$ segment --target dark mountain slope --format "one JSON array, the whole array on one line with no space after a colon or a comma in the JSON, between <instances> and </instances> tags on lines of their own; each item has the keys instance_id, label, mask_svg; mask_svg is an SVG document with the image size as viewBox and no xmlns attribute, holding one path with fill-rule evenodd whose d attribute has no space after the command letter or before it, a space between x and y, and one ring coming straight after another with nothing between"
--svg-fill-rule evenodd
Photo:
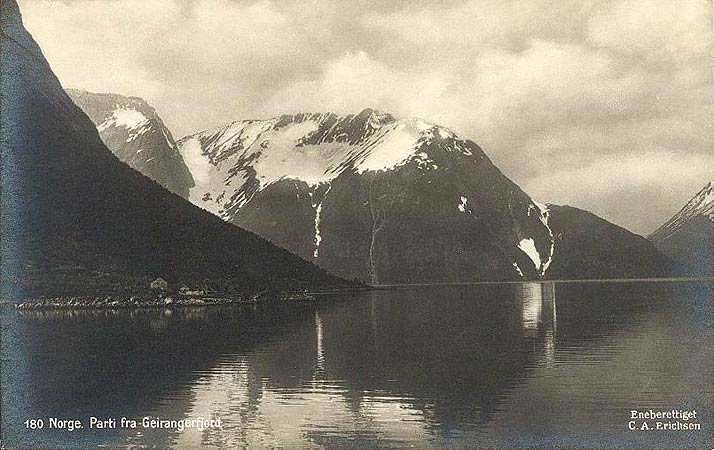
<instances>
[{"instance_id":1,"label":"dark mountain slope","mask_svg":"<svg viewBox=\"0 0 714 450\"><path fill-rule=\"evenodd\" d=\"M2 296L8 298L44 295L95 293L99 290L127 291L144 285L149 277L162 276L172 283L202 283L206 281L244 291L252 291L274 285L281 287L344 286L342 281L256 236L227 223L181 199L118 160L102 143L93 124L65 93L35 43L22 25L17 3L10 0L0 2L0 46L2 58L0 136L2 140L1 250Z\"/></svg>"},{"instance_id":2,"label":"dark mountain slope","mask_svg":"<svg viewBox=\"0 0 714 450\"><path fill-rule=\"evenodd\" d=\"M555 248L552 264L547 274L547 279L647 278L673 274L676 268L673 262L657 250L655 246L645 238L632 233L605 220L591 213L574 207L549 205L551 228L555 237Z\"/></svg>"}]
</instances>

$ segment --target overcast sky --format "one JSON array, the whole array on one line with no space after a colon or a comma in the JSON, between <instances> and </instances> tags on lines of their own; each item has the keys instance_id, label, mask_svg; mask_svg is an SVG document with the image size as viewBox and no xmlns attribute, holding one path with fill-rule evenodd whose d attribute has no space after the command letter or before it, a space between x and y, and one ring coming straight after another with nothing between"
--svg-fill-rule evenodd
<instances>
[{"instance_id":1,"label":"overcast sky","mask_svg":"<svg viewBox=\"0 0 714 450\"><path fill-rule=\"evenodd\" d=\"M20 0L25 21L64 86L143 97L154 105L176 137L231 121L302 111L356 112L368 106L404 117L416 116L449 127L479 144L500 168L536 200L582 207L640 234L653 231L714 176L714 152L712 148L712 5L709 0L427 0L260 0Z\"/></svg>"}]
</instances>

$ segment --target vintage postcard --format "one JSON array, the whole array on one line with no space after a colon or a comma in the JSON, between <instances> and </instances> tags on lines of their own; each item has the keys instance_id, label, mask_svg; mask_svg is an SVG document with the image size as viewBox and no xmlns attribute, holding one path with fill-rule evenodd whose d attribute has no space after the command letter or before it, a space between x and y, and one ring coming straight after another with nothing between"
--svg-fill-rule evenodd
<instances>
[{"instance_id":1,"label":"vintage postcard","mask_svg":"<svg viewBox=\"0 0 714 450\"><path fill-rule=\"evenodd\" d=\"M0 0L0 448L10 449L714 449L714 49L711 0Z\"/></svg>"}]
</instances>

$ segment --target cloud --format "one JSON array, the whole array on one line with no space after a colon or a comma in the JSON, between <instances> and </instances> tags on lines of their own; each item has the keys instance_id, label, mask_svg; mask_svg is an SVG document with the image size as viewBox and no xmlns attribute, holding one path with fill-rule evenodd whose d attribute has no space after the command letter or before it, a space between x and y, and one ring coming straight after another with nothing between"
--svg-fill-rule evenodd
<instances>
[{"instance_id":1,"label":"cloud","mask_svg":"<svg viewBox=\"0 0 714 450\"><path fill-rule=\"evenodd\" d=\"M569 124L575 120L582 126L635 115L648 106L642 102L645 91L645 82L639 74L621 70L608 54L572 44L557 44L546 41L533 41L525 51L519 53L496 51L486 53L479 59L473 89L479 97L477 104L479 116L487 119L483 125L497 133L513 137Z\"/></svg>"},{"instance_id":2,"label":"cloud","mask_svg":"<svg viewBox=\"0 0 714 450\"><path fill-rule=\"evenodd\" d=\"M113 0L20 0L25 20L62 82L67 86L142 96L155 106L177 137L229 121L299 111L332 111L351 114L369 106L401 116L415 116L447 126L480 144L503 171L543 201L565 201L595 210L638 232L648 233L680 208L685 198L714 176L712 144L712 67L711 4L706 0L444 0L372 0L365 2L330 0ZM682 160L697 165L688 170ZM567 185L575 181L582 189Z\"/></svg>"},{"instance_id":3,"label":"cloud","mask_svg":"<svg viewBox=\"0 0 714 450\"><path fill-rule=\"evenodd\" d=\"M22 9L27 27L37 39L56 73L66 86L98 91L143 96L160 107L161 114L178 134L209 125L227 121L263 100L272 90L301 77L300 70L309 70L310 59L306 55L319 55L318 51L308 52L304 35L288 25L284 16L269 0L247 4L226 0L198 0L185 7L172 0L124 0L111 2L84 0L67 3L45 0L23 2Z\"/></svg>"},{"instance_id":4,"label":"cloud","mask_svg":"<svg viewBox=\"0 0 714 450\"><path fill-rule=\"evenodd\" d=\"M567 204L589 210L629 229L636 229L641 225L639 217L655 215L671 216L673 212L668 205L673 204L680 208L703 186L701 181L711 177L711 155L683 155L670 153L667 149L654 148L650 152L636 156L620 157L609 157L564 170L541 174L529 180L521 186L534 197L558 204Z\"/></svg>"},{"instance_id":5,"label":"cloud","mask_svg":"<svg viewBox=\"0 0 714 450\"><path fill-rule=\"evenodd\" d=\"M446 94L446 81L437 73L430 74L426 73L413 74L393 68L375 59L363 51L346 53L340 57L325 64L315 79L294 83L275 93L265 106L265 111L275 111L287 105L290 112L328 110L346 114L356 112L366 107L375 107L398 115L430 117Z\"/></svg>"},{"instance_id":6,"label":"cloud","mask_svg":"<svg viewBox=\"0 0 714 450\"><path fill-rule=\"evenodd\" d=\"M680 58L705 53L710 45L711 13L711 4L705 0L625 0L620 2L610 3L588 21L587 37L590 42L598 46L610 48L626 54L640 53L664 59Z\"/></svg>"},{"instance_id":7,"label":"cloud","mask_svg":"<svg viewBox=\"0 0 714 450\"><path fill-rule=\"evenodd\" d=\"M149 49L156 36L156 31L166 25L167 12L171 16L174 3L165 1L125 0L119 9L115 2L86 1L79 4L72 4L56 1L41 0L20 3L25 25L37 40L54 71L65 85L81 87L91 90L101 90L111 87L121 92L141 92L145 95L154 95L162 89L162 85L151 72L143 68L137 62L140 55Z\"/></svg>"}]
</instances>

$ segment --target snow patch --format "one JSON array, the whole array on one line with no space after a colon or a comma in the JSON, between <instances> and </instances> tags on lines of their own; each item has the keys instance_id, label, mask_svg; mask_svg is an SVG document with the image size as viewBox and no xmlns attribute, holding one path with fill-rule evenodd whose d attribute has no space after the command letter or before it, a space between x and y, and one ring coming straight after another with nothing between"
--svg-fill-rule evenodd
<instances>
[{"instance_id":1,"label":"snow patch","mask_svg":"<svg viewBox=\"0 0 714 450\"><path fill-rule=\"evenodd\" d=\"M424 152L419 152L412 154L409 158L409 160L415 162L420 169L425 170L435 170L439 168L439 166Z\"/></svg>"},{"instance_id":2,"label":"snow patch","mask_svg":"<svg viewBox=\"0 0 714 450\"><path fill-rule=\"evenodd\" d=\"M524 276L520 268L516 262L511 263L519 275L520 276L523 278L524 278Z\"/></svg>"},{"instance_id":3,"label":"snow patch","mask_svg":"<svg viewBox=\"0 0 714 450\"><path fill-rule=\"evenodd\" d=\"M313 257L317 260L319 253L319 247L322 239L321 236L320 231L321 213L323 204L331 188L331 185L325 192L322 201L318 204L316 206L315 220L314 224L315 236L314 235L315 248L313 253ZM312 198L312 193L310 194L311 198Z\"/></svg>"},{"instance_id":4,"label":"snow patch","mask_svg":"<svg viewBox=\"0 0 714 450\"><path fill-rule=\"evenodd\" d=\"M555 243L555 239L552 231L549 225L549 209L547 205L533 200L534 205L539 209L540 213L540 219L541 223L545 226L547 230L549 235L550 243L549 253L545 261L540 268L540 272L541 276L545 274L552 262L553 258Z\"/></svg>"},{"instance_id":5,"label":"snow patch","mask_svg":"<svg viewBox=\"0 0 714 450\"><path fill-rule=\"evenodd\" d=\"M217 214L220 207L213 202L208 202L204 200L204 194L209 193L212 199L218 197L223 187L224 176L221 175L219 169L212 165L203 153L202 148L198 139L192 138L182 144L180 148L181 155L194 180L194 186L189 189L189 199L192 203Z\"/></svg>"},{"instance_id":6,"label":"snow patch","mask_svg":"<svg viewBox=\"0 0 714 450\"><path fill-rule=\"evenodd\" d=\"M243 149L247 149L255 145L260 137L274 126L275 122L274 121L252 121L234 122L222 128L208 132L199 133L198 135L209 136L213 142L204 150L210 150L211 157L213 161L226 158L232 155L237 151Z\"/></svg>"},{"instance_id":7,"label":"snow patch","mask_svg":"<svg viewBox=\"0 0 714 450\"><path fill-rule=\"evenodd\" d=\"M319 247L322 239L320 233L320 225L322 206L321 202L316 209L315 221L314 225L315 231L314 241L315 243L315 248L313 253L313 257L317 260L319 253Z\"/></svg>"},{"instance_id":8,"label":"snow patch","mask_svg":"<svg viewBox=\"0 0 714 450\"><path fill-rule=\"evenodd\" d=\"M547 205L542 203L535 200L532 200L533 204L540 210L541 214L542 215L546 215L549 209Z\"/></svg>"},{"instance_id":9,"label":"snow patch","mask_svg":"<svg viewBox=\"0 0 714 450\"><path fill-rule=\"evenodd\" d=\"M150 119L146 117L143 113L132 108L121 107L112 111L112 115L109 117L97 127L98 131L101 132L111 127L125 127L129 134L126 142L130 142L150 129Z\"/></svg>"},{"instance_id":10,"label":"snow patch","mask_svg":"<svg viewBox=\"0 0 714 450\"><path fill-rule=\"evenodd\" d=\"M700 199L698 202L698 207L706 207L710 205L710 204L714 202L714 183L710 182L705 188L700 195Z\"/></svg>"},{"instance_id":11,"label":"snow patch","mask_svg":"<svg viewBox=\"0 0 714 450\"><path fill-rule=\"evenodd\" d=\"M379 145L378 151L370 151L357 167L359 174L368 171L379 171L389 169L408 159L414 152L416 147L419 134L419 123L399 123L395 126L391 126L388 133L379 134L379 140L374 143Z\"/></svg>"},{"instance_id":12,"label":"snow patch","mask_svg":"<svg viewBox=\"0 0 714 450\"><path fill-rule=\"evenodd\" d=\"M185 163L189 169L194 179L197 184L204 184L210 182L210 174L212 166L208 160L204 157L200 143L197 139L190 139L181 146L181 153Z\"/></svg>"},{"instance_id":13,"label":"snow patch","mask_svg":"<svg viewBox=\"0 0 714 450\"><path fill-rule=\"evenodd\" d=\"M540 269L541 265L541 258L536 248L534 240L531 238L525 238L520 241L518 245L519 249L523 251L533 262L536 270Z\"/></svg>"},{"instance_id":14,"label":"snow patch","mask_svg":"<svg viewBox=\"0 0 714 450\"><path fill-rule=\"evenodd\" d=\"M459 205L457 207L460 212L466 212L466 210L468 206L468 198L463 196L461 196Z\"/></svg>"},{"instance_id":15,"label":"snow patch","mask_svg":"<svg viewBox=\"0 0 714 450\"><path fill-rule=\"evenodd\" d=\"M114 109L111 116L104 121L98 128L101 131L110 126L115 126L119 127L122 126L128 129L134 129L144 124L150 120L140 112L134 109L126 108Z\"/></svg>"},{"instance_id":16,"label":"snow patch","mask_svg":"<svg viewBox=\"0 0 714 450\"><path fill-rule=\"evenodd\" d=\"M339 145L331 144L297 146L299 139L318 129L318 123L307 121L279 129L271 134L269 140L261 138L259 146L263 148L259 157L253 166L265 186L283 178L298 179L304 181L309 185L314 186L330 181L335 176L326 172L329 166L328 162L339 149Z\"/></svg>"},{"instance_id":17,"label":"snow patch","mask_svg":"<svg viewBox=\"0 0 714 450\"><path fill-rule=\"evenodd\" d=\"M175 151L177 150L176 147L175 143L173 143L173 140L169 138L169 134L168 136L167 131L164 127L161 127L161 131L165 141L169 147L170 148Z\"/></svg>"}]
</instances>

